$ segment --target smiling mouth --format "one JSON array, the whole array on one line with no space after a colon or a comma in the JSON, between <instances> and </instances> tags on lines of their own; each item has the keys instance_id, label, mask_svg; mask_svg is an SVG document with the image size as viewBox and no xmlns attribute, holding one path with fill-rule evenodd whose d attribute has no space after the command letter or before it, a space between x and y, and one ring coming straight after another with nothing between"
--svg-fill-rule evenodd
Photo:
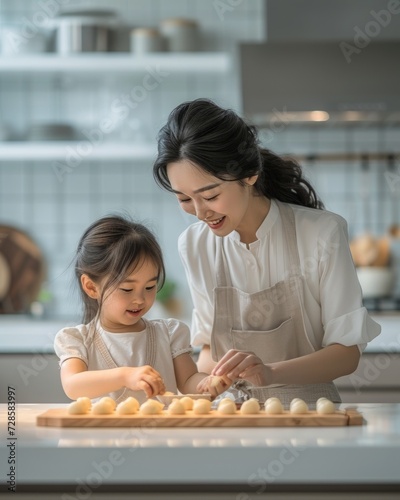
<instances>
[{"instance_id":1,"label":"smiling mouth","mask_svg":"<svg viewBox=\"0 0 400 500\"><path fill-rule=\"evenodd\" d=\"M209 226L218 225L224 218L224 216L220 218L213 221L207 221L207 224L211 225Z\"/></svg>"},{"instance_id":2,"label":"smiling mouth","mask_svg":"<svg viewBox=\"0 0 400 500\"><path fill-rule=\"evenodd\" d=\"M137 314L141 312L143 309L135 309L131 310L126 310L130 313Z\"/></svg>"}]
</instances>

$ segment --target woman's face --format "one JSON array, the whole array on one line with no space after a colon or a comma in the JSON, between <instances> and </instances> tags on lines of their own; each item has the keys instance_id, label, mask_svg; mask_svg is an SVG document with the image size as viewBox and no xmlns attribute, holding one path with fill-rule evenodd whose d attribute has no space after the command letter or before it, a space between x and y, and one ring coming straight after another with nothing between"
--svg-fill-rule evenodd
<instances>
[{"instance_id":1,"label":"woman's face","mask_svg":"<svg viewBox=\"0 0 400 500\"><path fill-rule=\"evenodd\" d=\"M235 230L241 235L247 232L251 221L253 207L255 198L252 187L258 176L243 179L244 185L236 181L225 181L211 175L187 160L181 160L168 164L167 169L168 179L182 209L188 213L207 223L210 229L218 236L225 236Z\"/></svg>"}]
</instances>

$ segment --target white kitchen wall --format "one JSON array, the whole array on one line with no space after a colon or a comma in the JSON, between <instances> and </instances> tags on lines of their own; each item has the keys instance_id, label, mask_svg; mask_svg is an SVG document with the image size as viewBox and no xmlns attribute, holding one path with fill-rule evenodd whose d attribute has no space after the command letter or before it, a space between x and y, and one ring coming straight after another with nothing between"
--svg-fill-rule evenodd
<instances>
[{"instance_id":1,"label":"white kitchen wall","mask_svg":"<svg viewBox=\"0 0 400 500\"><path fill-rule=\"evenodd\" d=\"M327 209L340 214L348 220L350 237L354 237L367 230L379 236L386 233L396 214L400 217L400 185L394 185L393 178L388 174L389 170L387 157L383 160L369 160L369 173L365 174L362 170L360 161L339 161L307 160L302 162L306 176L310 179L323 200ZM267 129L260 134L265 145L277 152L310 156L327 153L346 153L373 154L380 153L384 156L400 152L400 127L391 125L352 125L295 126L283 127L281 131L272 133ZM400 175L399 164L395 162L392 176Z\"/></svg>"},{"instance_id":2,"label":"white kitchen wall","mask_svg":"<svg viewBox=\"0 0 400 500\"><path fill-rule=\"evenodd\" d=\"M179 284L178 295L187 298L187 287L176 249L178 235L188 226L189 218L180 211L174 198L157 187L153 181L150 160L114 161L90 161L90 154L74 170L58 179L52 161L2 161L0 144L0 223L15 226L28 232L44 251L48 267L48 288L52 294L51 315L75 317L80 311L71 265L78 240L85 228L97 218L110 213L127 212L154 230L164 250L168 277ZM68 75L56 78L38 74L0 74L0 121L12 126L15 138L21 139L29 124L43 122L64 122L72 124L80 131L94 131L101 119L109 116L112 101L129 92L138 82L134 75L115 75L104 67L104 73L91 77L80 75ZM108 8L117 11L122 26L125 30L137 26L156 26L162 18L178 16L196 18L201 26L201 50L228 52L234 61L236 45L240 40L259 41L264 39L264 6L261 0L237 2L215 2L211 0L117 0L69 1L63 0L62 4L71 9L75 7ZM106 140L133 143L152 143L156 152L156 134L175 105L183 101L200 97L210 97L223 106L239 107L239 88L234 72L213 72L177 75L172 72L137 107ZM11 26L20 26L48 5L58 0L15 1L0 0L0 29ZM189 305L186 300L184 314L188 313ZM126 50L126 41L118 47Z\"/></svg>"}]
</instances>

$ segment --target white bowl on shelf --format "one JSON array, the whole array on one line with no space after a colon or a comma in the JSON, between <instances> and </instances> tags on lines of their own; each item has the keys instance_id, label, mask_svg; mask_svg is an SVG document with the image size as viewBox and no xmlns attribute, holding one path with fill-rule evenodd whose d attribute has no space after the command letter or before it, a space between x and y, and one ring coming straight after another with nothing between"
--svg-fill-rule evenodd
<instances>
[{"instance_id":1,"label":"white bowl on shelf","mask_svg":"<svg viewBox=\"0 0 400 500\"><path fill-rule=\"evenodd\" d=\"M380 267L366 266L364 267L357 267L357 273L362 292L364 298L377 298L390 296L394 285L394 270L390 267Z\"/></svg>"}]
</instances>

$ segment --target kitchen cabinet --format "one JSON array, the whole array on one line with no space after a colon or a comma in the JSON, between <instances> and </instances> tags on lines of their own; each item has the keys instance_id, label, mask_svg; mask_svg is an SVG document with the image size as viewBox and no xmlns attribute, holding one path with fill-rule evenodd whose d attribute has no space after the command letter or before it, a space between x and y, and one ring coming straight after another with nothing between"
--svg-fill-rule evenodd
<instances>
[{"instance_id":1,"label":"kitchen cabinet","mask_svg":"<svg viewBox=\"0 0 400 500\"><path fill-rule=\"evenodd\" d=\"M135 81L136 87L140 89L143 95L147 92L163 91L161 83L163 78L178 78L184 75L220 75L227 78L232 68L232 58L227 52L197 52L195 53L176 53L154 54L137 56L129 53L83 54L71 56L60 56L56 54L46 54L15 57L0 57L0 81L18 77L28 81L33 78L40 78L46 81L64 78L88 80L97 87L115 79ZM88 138L82 137L82 141L43 141L39 142L23 141L0 142L0 161L65 161L67 151L78 149L81 142L88 142ZM156 153L155 143L140 143L136 144L111 141L105 141L93 148L88 159L92 161L118 161L152 160Z\"/></svg>"},{"instance_id":2,"label":"kitchen cabinet","mask_svg":"<svg viewBox=\"0 0 400 500\"><path fill-rule=\"evenodd\" d=\"M395 312L390 313L372 313L371 316L382 328L381 334L369 343L362 355L357 370L352 374L340 378L335 381L342 398L343 402L352 402L363 403L367 402L386 403L400 403L400 315Z\"/></svg>"},{"instance_id":3,"label":"kitchen cabinet","mask_svg":"<svg viewBox=\"0 0 400 500\"><path fill-rule=\"evenodd\" d=\"M356 402L360 403L369 402L395 403L400 402L400 315L395 312L390 313L372 313L371 318L381 325L382 330L380 334L368 344L360 360L357 370L352 374L340 378L335 381L342 398L343 402Z\"/></svg>"},{"instance_id":4,"label":"kitchen cabinet","mask_svg":"<svg viewBox=\"0 0 400 500\"><path fill-rule=\"evenodd\" d=\"M358 368L353 374L337 379L335 383L340 393L343 402L347 402L364 403L368 402L381 403L400 403L400 353L380 352L382 353L365 352L361 358Z\"/></svg>"},{"instance_id":5,"label":"kitchen cabinet","mask_svg":"<svg viewBox=\"0 0 400 500\"><path fill-rule=\"evenodd\" d=\"M13 387L16 389L17 401L22 403L67 403L71 401L65 394L62 387L60 378L59 359L55 354L47 353L26 353L11 354L0 354L0 403L5 403L7 399L7 387Z\"/></svg>"}]
</instances>

